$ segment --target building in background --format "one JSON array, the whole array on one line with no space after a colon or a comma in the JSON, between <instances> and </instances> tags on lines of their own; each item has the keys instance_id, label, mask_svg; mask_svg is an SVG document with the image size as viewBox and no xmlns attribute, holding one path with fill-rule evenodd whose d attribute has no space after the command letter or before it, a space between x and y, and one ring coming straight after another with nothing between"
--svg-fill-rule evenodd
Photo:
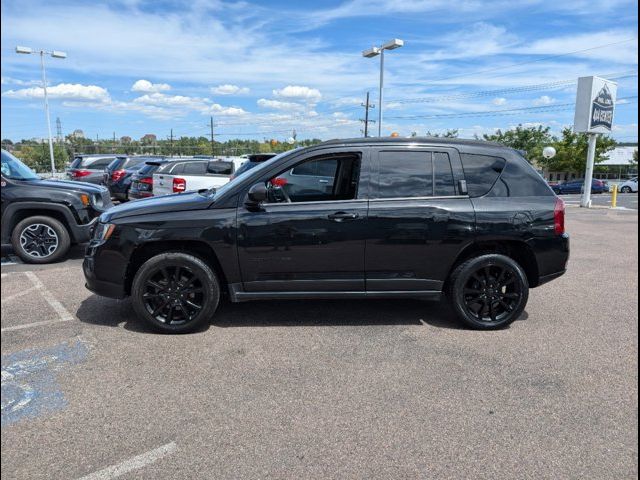
<instances>
[{"instance_id":1,"label":"building in background","mask_svg":"<svg viewBox=\"0 0 640 480\"><path fill-rule=\"evenodd\" d=\"M624 180L638 176L638 171L637 152L635 158L633 153L638 151L638 144L623 144L604 154L607 159L595 165L594 172L594 178L598 179L615 180ZM554 183L563 182L584 177L584 171L576 172L544 172L543 175L549 182Z\"/></svg>"}]
</instances>

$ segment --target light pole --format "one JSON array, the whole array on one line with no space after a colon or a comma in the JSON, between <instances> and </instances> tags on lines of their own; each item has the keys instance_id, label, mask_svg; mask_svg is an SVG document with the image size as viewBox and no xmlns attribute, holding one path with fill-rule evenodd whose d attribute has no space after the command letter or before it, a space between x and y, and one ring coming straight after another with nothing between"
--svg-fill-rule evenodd
<instances>
[{"instance_id":1,"label":"light pole","mask_svg":"<svg viewBox=\"0 0 640 480\"><path fill-rule=\"evenodd\" d=\"M404 45L404 41L399 39L393 39L377 47L373 47L362 52L363 57L370 58L380 55L380 70L379 89L378 112L378 137L381 136L382 123L383 97L384 75L384 50L391 50L402 47Z\"/></svg>"},{"instance_id":2,"label":"light pole","mask_svg":"<svg viewBox=\"0 0 640 480\"><path fill-rule=\"evenodd\" d=\"M56 173L55 165L53 143L50 120L47 90L47 84L44 57L46 55L50 55L54 58L64 59L68 56L65 52L59 51L34 50L30 47L18 46L16 48L16 53L21 54L40 54L44 97L45 114L47 123L49 148L51 165L52 176Z\"/></svg>"}]
</instances>

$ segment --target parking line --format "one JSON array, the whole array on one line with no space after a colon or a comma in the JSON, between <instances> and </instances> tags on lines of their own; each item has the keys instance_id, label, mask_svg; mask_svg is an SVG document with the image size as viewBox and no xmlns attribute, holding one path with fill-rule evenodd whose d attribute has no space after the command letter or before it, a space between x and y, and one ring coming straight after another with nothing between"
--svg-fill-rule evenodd
<instances>
[{"instance_id":1,"label":"parking line","mask_svg":"<svg viewBox=\"0 0 640 480\"><path fill-rule=\"evenodd\" d=\"M1 299L2 303L8 302L31 292L37 289L38 288L34 286L25 290L23 290L15 294L8 296L5 297Z\"/></svg>"},{"instance_id":2,"label":"parking line","mask_svg":"<svg viewBox=\"0 0 640 480\"><path fill-rule=\"evenodd\" d=\"M32 289L39 290L45 300L54 311L55 311L59 318L54 320L48 320L24 324L1 328L0 332L4 332L13 331L46 325L74 320L74 318L55 297L45 286L35 273L28 271L30 272L22 272L30 280L33 285ZM5 300L16 297L17 294L13 296Z\"/></svg>"},{"instance_id":3,"label":"parking line","mask_svg":"<svg viewBox=\"0 0 640 480\"><path fill-rule=\"evenodd\" d=\"M171 442L160 447L129 459L117 464L95 472L82 477L77 480L106 480L116 478L134 470L139 469L156 461L176 451L177 447L176 442Z\"/></svg>"}]
</instances>

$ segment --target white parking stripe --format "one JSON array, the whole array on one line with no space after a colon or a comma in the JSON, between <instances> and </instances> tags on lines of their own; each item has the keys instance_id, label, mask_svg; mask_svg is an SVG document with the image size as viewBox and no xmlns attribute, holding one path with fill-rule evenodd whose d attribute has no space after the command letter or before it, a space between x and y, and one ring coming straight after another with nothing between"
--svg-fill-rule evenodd
<instances>
[{"instance_id":1,"label":"white parking stripe","mask_svg":"<svg viewBox=\"0 0 640 480\"><path fill-rule=\"evenodd\" d=\"M3 297L1 300L2 303L8 302L20 297L33 291L37 289L37 287L33 286L35 287L28 288L17 293L9 296Z\"/></svg>"},{"instance_id":2,"label":"white parking stripe","mask_svg":"<svg viewBox=\"0 0 640 480\"><path fill-rule=\"evenodd\" d=\"M139 469L156 461L176 451L177 447L176 442L172 442L127 460L119 464L111 466L82 477L77 480L106 480L116 478L134 470Z\"/></svg>"},{"instance_id":3,"label":"white parking stripe","mask_svg":"<svg viewBox=\"0 0 640 480\"><path fill-rule=\"evenodd\" d=\"M60 317L60 321L67 321L75 319L45 286L37 276L34 272L29 271L24 273L36 288L41 291L42 295L47 302L51 307L58 315Z\"/></svg>"},{"instance_id":4,"label":"white parking stripe","mask_svg":"<svg viewBox=\"0 0 640 480\"><path fill-rule=\"evenodd\" d=\"M0 329L1 333L35 327L65 322L73 319L72 317L67 319L61 319L49 320L18 325L6 327Z\"/></svg>"}]
</instances>

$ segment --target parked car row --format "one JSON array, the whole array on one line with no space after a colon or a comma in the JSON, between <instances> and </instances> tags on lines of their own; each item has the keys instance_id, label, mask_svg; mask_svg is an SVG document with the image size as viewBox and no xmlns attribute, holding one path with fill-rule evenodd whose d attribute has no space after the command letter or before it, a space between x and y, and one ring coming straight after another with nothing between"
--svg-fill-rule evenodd
<instances>
[{"instance_id":1,"label":"parked car row","mask_svg":"<svg viewBox=\"0 0 640 480\"><path fill-rule=\"evenodd\" d=\"M548 182L549 185L557 195L565 194L579 194L584 192L584 179L575 179L564 182ZM611 192L614 187L608 180L593 179L591 192L597 194ZM618 184L617 185L618 192L623 193L631 193L638 192L638 178L635 177Z\"/></svg>"},{"instance_id":2,"label":"parked car row","mask_svg":"<svg viewBox=\"0 0 640 480\"><path fill-rule=\"evenodd\" d=\"M67 170L68 179L107 186L113 199L121 201L201 189L218 188L228 182L241 172L241 167L245 167L243 171L273 156L273 154L262 154L246 158L240 157L218 158L203 155L186 158L177 158L158 156L77 155Z\"/></svg>"}]
</instances>

